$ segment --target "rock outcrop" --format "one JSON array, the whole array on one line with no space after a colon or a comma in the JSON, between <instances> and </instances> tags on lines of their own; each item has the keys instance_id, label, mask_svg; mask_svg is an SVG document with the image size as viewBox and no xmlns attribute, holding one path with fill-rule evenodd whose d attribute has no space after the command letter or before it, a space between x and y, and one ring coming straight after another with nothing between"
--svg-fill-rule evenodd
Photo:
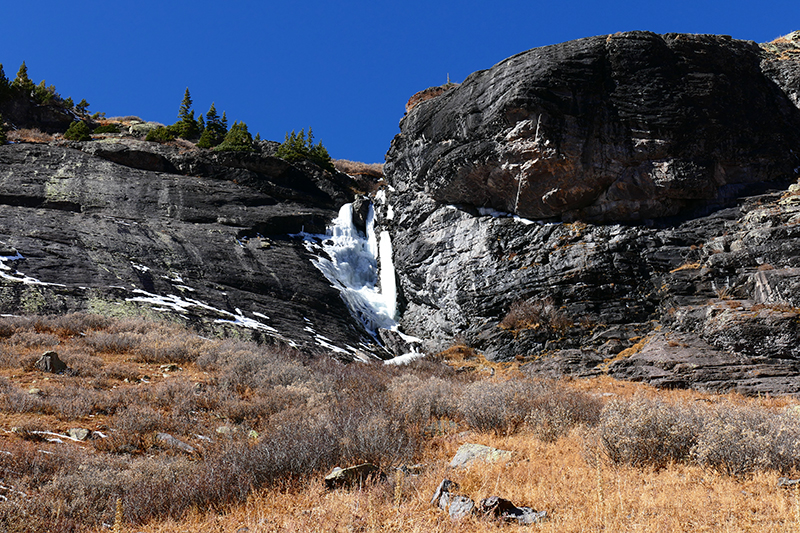
<instances>
[{"instance_id":1,"label":"rock outcrop","mask_svg":"<svg viewBox=\"0 0 800 533\"><path fill-rule=\"evenodd\" d=\"M800 392L797 376L800 339L798 324L800 186L794 185L800 172L800 109L796 106L800 80L792 36L775 49L725 37L633 32L585 39L528 51L468 77L460 86L415 106L404 119L386 159L387 201L377 209L379 222L391 232L403 301L401 323L407 333L426 339L428 350L441 350L458 341L474 347L491 360L528 359L536 372L581 375L609 374L669 386L691 386L716 390Z\"/></svg>"},{"instance_id":2,"label":"rock outcrop","mask_svg":"<svg viewBox=\"0 0 800 533\"><path fill-rule=\"evenodd\" d=\"M213 153L122 138L74 143L0 145L0 313L57 313L86 310L115 315L144 314L185 321L208 333L232 333L269 341L280 341L314 352L332 353L345 360L381 351L348 312L337 292L314 266L302 240L289 236L304 231L323 233L342 203L352 200L347 175L324 172L312 165L293 165L265 154Z\"/></svg>"}]
</instances>

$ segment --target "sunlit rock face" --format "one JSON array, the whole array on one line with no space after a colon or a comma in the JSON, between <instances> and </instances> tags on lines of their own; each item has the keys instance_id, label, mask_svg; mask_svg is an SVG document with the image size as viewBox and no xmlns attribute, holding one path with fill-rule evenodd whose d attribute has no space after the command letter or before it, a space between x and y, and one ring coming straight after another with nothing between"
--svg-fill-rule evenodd
<instances>
[{"instance_id":1,"label":"sunlit rock face","mask_svg":"<svg viewBox=\"0 0 800 533\"><path fill-rule=\"evenodd\" d=\"M599 375L604 373L666 386L690 386L720 390L800 392L800 332L791 326L798 316L792 294L800 289L800 205L796 183L800 166L800 111L792 97L800 87L797 56L724 37L633 32L585 39L528 51L468 77L461 85L416 105L405 117L388 153L386 206L377 208L379 224L391 232L399 281L400 323L405 332L425 339L429 351L464 342L491 360L521 359L545 374ZM528 303L528 315L515 322L507 317Z\"/></svg>"},{"instance_id":2,"label":"sunlit rock face","mask_svg":"<svg viewBox=\"0 0 800 533\"><path fill-rule=\"evenodd\" d=\"M438 202L488 207L530 218L608 222L635 221L682 214L729 203L745 189L767 182L785 182L800 164L792 150L798 146L800 111L760 66L765 52L757 44L718 36L632 32L584 39L524 52L468 77L462 84L416 106L401 122L401 134L396 137L387 158L387 175L425 193Z\"/></svg>"}]
</instances>

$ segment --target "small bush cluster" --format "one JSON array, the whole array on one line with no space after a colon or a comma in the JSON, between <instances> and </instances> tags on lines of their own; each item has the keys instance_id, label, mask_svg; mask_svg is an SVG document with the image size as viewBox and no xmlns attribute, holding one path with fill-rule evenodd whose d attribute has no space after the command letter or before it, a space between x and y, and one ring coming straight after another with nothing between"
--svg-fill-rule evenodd
<instances>
[{"instance_id":1,"label":"small bush cluster","mask_svg":"<svg viewBox=\"0 0 800 533\"><path fill-rule=\"evenodd\" d=\"M642 398L627 401L614 400L604 408L592 442L597 453L601 453L613 463L645 467L662 468L675 463L697 464L730 476L741 476L760 471L771 470L786 474L796 472L800 466L800 417L793 411L773 412L749 406L740 406L726 402L710 407L673 404Z\"/></svg>"},{"instance_id":2,"label":"small bush cluster","mask_svg":"<svg viewBox=\"0 0 800 533\"><path fill-rule=\"evenodd\" d=\"M65 139L76 141L86 141L91 140L91 131L88 125L83 120L79 120L72 123L64 134Z\"/></svg>"},{"instance_id":3,"label":"small bush cluster","mask_svg":"<svg viewBox=\"0 0 800 533\"><path fill-rule=\"evenodd\" d=\"M511 330L530 329L537 329L543 327L549 327L557 331L564 331L572 325L572 321L556 306L554 300L550 297L537 300L522 300L514 302L506 315L498 325L502 328Z\"/></svg>"}]
</instances>

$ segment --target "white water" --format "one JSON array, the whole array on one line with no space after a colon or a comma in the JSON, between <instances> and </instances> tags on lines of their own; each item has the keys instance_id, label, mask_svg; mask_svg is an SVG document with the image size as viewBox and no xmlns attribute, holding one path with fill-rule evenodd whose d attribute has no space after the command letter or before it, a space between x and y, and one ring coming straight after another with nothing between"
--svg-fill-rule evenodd
<instances>
[{"instance_id":1,"label":"white water","mask_svg":"<svg viewBox=\"0 0 800 533\"><path fill-rule=\"evenodd\" d=\"M370 206L367 222L367 235L363 234L356 229L352 221L352 204L345 204L340 210L338 216L329 228L329 236L315 236L324 240L321 246L327 257L319 256L314 261L315 265L340 293L350 311L365 327L374 336L379 328L396 329L396 285L392 254L391 240L388 232L382 231L378 237L374 230L374 209ZM382 269L378 272L378 256Z\"/></svg>"}]
</instances>

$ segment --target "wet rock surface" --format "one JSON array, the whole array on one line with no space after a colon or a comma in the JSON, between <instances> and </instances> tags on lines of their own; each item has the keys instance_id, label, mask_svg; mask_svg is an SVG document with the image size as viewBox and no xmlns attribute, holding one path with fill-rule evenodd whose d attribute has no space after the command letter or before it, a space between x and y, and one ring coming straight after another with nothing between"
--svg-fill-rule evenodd
<instances>
[{"instance_id":1,"label":"wet rock surface","mask_svg":"<svg viewBox=\"0 0 800 533\"><path fill-rule=\"evenodd\" d=\"M0 274L0 313L61 313L84 310L108 314L162 316L192 324L208 334L218 333L292 344L313 353L331 353L345 360L368 355L371 349L360 344L373 342L350 316L338 293L313 265L302 241L289 235L305 231L323 233L341 203L351 200L347 176L327 174L312 166L292 165L270 156L255 154L217 154L126 139L78 143L24 144L0 146L0 244L3 269Z\"/></svg>"},{"instance_id":2,"label":"wet rock surface","mask_svg":"<svg viewBox=\"0 0 800 533\"><path fill-rule=\"evenodd\" d=\"M800 312L797 296L800 285L800 185L796 184L800 165L800 111L796 106L798 56L719 36L658 35L633 32L586 39L525 52L473 75L452 90L417 105L407 115L387 157L387 200L376 208L379 223L391 232L402 299L402 328L425 341L427 351L439 351L461 341L493 361L523 360L531 371L551 375L610 375L667 386L685 386L718 391L800 393L796 362L800 356Z\"/></svg>"}]
</instances>

